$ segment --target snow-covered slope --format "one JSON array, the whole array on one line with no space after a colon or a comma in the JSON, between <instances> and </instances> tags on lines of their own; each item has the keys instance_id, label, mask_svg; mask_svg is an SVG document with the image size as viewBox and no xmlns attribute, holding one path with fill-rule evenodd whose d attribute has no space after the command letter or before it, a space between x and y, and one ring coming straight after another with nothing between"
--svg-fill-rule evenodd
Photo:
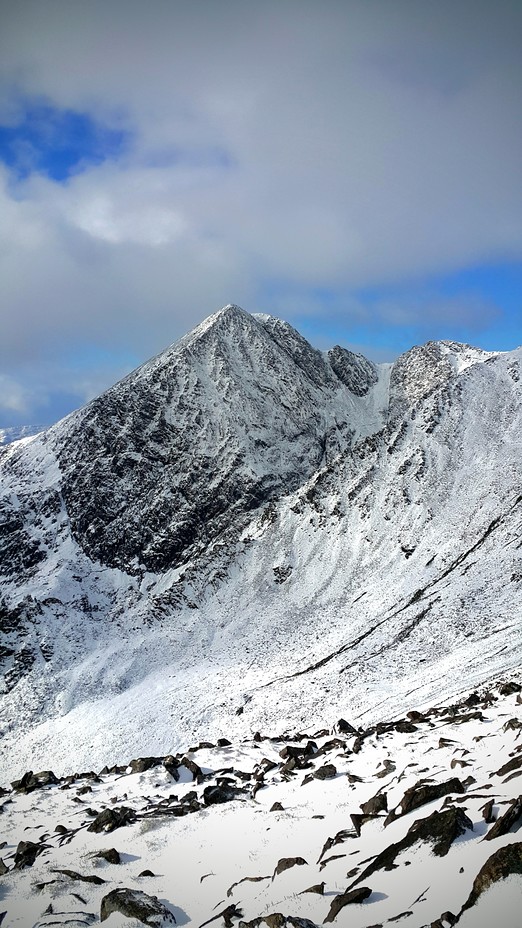
<instances>
[{"instance_id":1,"label":"snow-covered slope","mask_svg":"<svg viewBox=\"0 0 522 928\"><path fill-rule=\"evenodd\" d=\"M519 665L522 501L522 350L493 354L446 341L413 348L392 365L377 365L338 347L327 353L316 351L286 323L229 306L84 408L44 433L1 450L1 603L5 689L1 704L3 769L14 777L28 768L52 767L60 774L82 766L115 762L139 742L141 753L164 754L196 738L317 725L344 714L364 723L454 695Z\"/></svg>"},{"instance_id":2,"label":"snow-covered slope","mask_svg":"<svg viewBox=\"0 0 522 928\"><path fill-rule=\"evenodd\" d=\"M3 928L42 928L53 925L82 926L107 921L108 928L180 925L249 928L311 928L325 923L345 928L396 926L443 928L519 928L522 897L522 799L519 795L522 769L519 680L505 680L486 691L470 693L462 702L412 713L393 723L357 729L339 718L335 732L310 730L271 737L266 731L241 742L195 743L176 756L122 757L120 767L88 769L59 780L52 771L28 773L2 795L3 842L1 856Z\"/></svg>"}]
</instances>

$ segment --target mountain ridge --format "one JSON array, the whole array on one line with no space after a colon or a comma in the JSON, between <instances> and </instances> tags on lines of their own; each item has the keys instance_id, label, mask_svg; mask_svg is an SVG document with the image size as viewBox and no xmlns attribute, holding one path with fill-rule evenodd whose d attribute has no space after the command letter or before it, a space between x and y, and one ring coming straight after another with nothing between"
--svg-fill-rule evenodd
<instances>
[{"instance_id":1,"label":"mountain ridge","mask_svg":"<svg viewBox=\"0 0 522 928\"><path fill-rule=\"evenodd\" d=\"M522 463L521 350L493 354L446 341L413 348L392 365L376 365L340 348L333 363L345 362L344 380L332 369L331 352L318 352L285 322L250 315L231 304L48 432L1 450L2 487L0 536L4 690L0 705L2 763L15 775L38 759L43 768L50 751L106 762L130 745L138 724L146 753L166 752L196 735L214 737L233 731L242 737L281 718L294 728L340 714L364 720L400 712L409 698L419 705L443 694L457 694L519 664L520 627L512 600L522 581L520 555Z\"/></svg>"}]
</instances>

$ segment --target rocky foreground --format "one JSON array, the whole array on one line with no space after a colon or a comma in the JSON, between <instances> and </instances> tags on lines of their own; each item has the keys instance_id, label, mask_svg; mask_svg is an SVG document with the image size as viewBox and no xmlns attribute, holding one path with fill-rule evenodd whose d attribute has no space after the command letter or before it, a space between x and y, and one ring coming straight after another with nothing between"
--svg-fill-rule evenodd
<instances>
[{"instance_id":1,"label":"rocky foreground","mask_svg":"<svg viewBox=\"0 0 522 928\"><path fill-rule=\"evenodd\" d=\"M109 928L211 924L242 928L306 928L329 923L352 928L378 928L385 925L440 928L519 927L522 898L522 736L520 679L510 678L469 695L458 704L407 713L406 717L361 729L340 718L335 729L270 737L257 732L252 739L233 745L227 739L191 746L186 752L164 757L139 757L124 765L57 778L52 771L28 772L1 793L2 841L0 922L3 927L85 926L107 920Z\"/></svg>"}]
</instances>

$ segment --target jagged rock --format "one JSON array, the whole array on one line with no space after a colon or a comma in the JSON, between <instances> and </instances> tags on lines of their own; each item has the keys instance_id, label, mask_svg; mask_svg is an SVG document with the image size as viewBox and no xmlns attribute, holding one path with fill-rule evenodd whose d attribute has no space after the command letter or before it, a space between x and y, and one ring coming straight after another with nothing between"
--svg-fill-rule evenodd
<instances>
[{"instance_id":1,"label":"jagged rock","mask_svg":"<svg viewBox=\"0 0 522 928\"><path fill-rule=\"evenodd\" d=\"M284 811L284 809L281 803L279 802L274 802L269 811L271 812L280 811Z\"/></svg>"},{"instance_id":2,"label":"jagged rock","mask_svg":"<svg viewBox=\"0 0 522 928\"><path fill-rule=\"evenodd\" d=\"M19 870L32 866L37 857L42 853L44 849L48 848L48 845L35 843L30 841L20 841L17 847L14 860L14 869Z\"/></svg>"},{"instance_id":3,"label":"jagged rock","mask_svg":"<svg viewBox=\"0 0 522 928\"><path fill-rule=\"evenodd\" d=\"M491 799L482 807L482 815L485 822L489 824L495 821L495 817L493 809L495 803L495 799Z\"/></svg>"},{"instance_id":4,"label":"jagged rock","mask_svg":"<svg viewBox=\"0 0 522 928\"><path fill-rule=\"evenodd\" d=\"M285 745L279 753L279 756L286 760L288 758L293 758L297 760L304 756L313 756L317 749L317 744L310 739L305 746L301 745L297 746L293 745Z\"/></svg>"},{"instance_id":5,"label":"jagged rock","mask_svg":"<svg viewBox=\"0 0 522 928\"><path fill-rule=\"evenodd\" d=\"M461 781L457 778L452 778L450 780L434 784L426 784L421 781L408 789L399 804L403 815L427 803L453 793L464 793L465 789Z\"/></svg>"},{"instance_id":6,"label":"jagged rock","mask_svg":"<svg viewBox=\"0 0 522 928\"><path fill-rule=\"evenodd\" d=\"M319 748L316 747L314 754L314 758L317 758L322 755L330 752L336 749L340 750L345 751L347 746L346 741L339 738L333 738L326 742ZM311 742L311 743L315 745L315 742Z\"/></svg>"},{"instance_id":7,"label":"jagged rock","mask_svg":"<svg viewBox=\"0 0 522 928\"><path fill-rule=\"evenodd\" d=\"M496 776L504 776L509 773L522 767L522 755L513 758L496 771Z\"/></svg>"},{"instance_id":8,"label":"jagged rock","mask_svg":"<svg viewBox=\"0 0 522 928\"><path fill-rule=\"evenodd\" d=\"M159 757L142 757L130 761L128 765L131 769L132 774L144 772L163 763L163 758Z\"/></svg>"},{"instance_id":9,"label":"jagged rock","mask_svg":"<svg viewBox=\"0 0 522 928\"><path fill-rule=\"evenodd\" d=\"M345 829L340 831L333 837L329 837L324 844L318 859L317 863L320 863L325 853L331 849L332 847L342 843L350 836L350 832Z\"/></svg>"},{"instance_id":10,"label":"jagged rock","mask_svg":"<svg viewBox=\"0 0 522 928\"><path fill-rule=\"evenodd\" d=\"M352 886L381 869L391 869L398 854L420 841L426 842L433 845L433 853L437 856L446 856L454 840L461 835L468 829L473 831L473 824L462 809L451 806L441 812L435 811L429 816L414 822L403 839L390 845L375 858L361 873Z\"/></svg>"},{"instance_id":11,"label":"jagged rock","mask_svg":"<svg viewBox=\"0 0 522 928\"><path fill-rule=\"evenodd\" d=\"M37 789L50 785L56 785L60 782L51 770L36 772L28 771L23 775L21 779L13 781L11 785L14 791L18 793L30 793Z\"/></svg>"},{"instance_id":12,"label":"jagged rock","mask_svg":"<svg viewBox=\"0 0 522 928\"><path fill-rule=\"evenodd\" d=\"M101 899L100 920L105 921L112 913L117 912L129 918L134 918L146 925L156 928L177 924L174 915L154 896L150 896L141 891L127 888L120 888L112 891Z\"/></svg>"},{"instance_id":13,"label":"jagged rock","mask_svg":"<svg viewBox=\"0 0 522 928\"><path fill-rule=\"evenodd\" d=\"M108 863L116 865L121 863L121 858L119 852L114 848L110 848L108 849L103 849L95 853L93 856L104 860Z\"/></svg>"},{"instance_id":14,"label":"jagged rock","mask_svg":"<svg viewBox=\"0 0 522 928\"><path fill-rule=\"evenodd\" d=\"M341 910L347 905L361 903L371 895L372 891L369 887L363 886L352 890L348 889L343 893L335 896L331 903L329 911L323 923L328 923L333 922Z\"/></svg>"},{"instance_id":15,"label":"jagged rock","mask_svg":"<svg viewBox=\"0 0 522 928\"><path fill-rule=\"evenodd\" d=\"M320 895L324 895L325 881L314 885L302 890L299 894L311 893Z\"/></svg>"},{"instance_id":16,"label":"jagged rock","mask_svg":"<svg viewBox=\"0 0 522 928\"><path fill-rule=\"evenodd\" d=\"M109 833L118 828L134 823L137 817L134 810L124 806L119 807L109 808L99 813L94 820L88 827L88 831L100 833L105 832Z\"/></svg>"},{"instance_id":17,"label":"jagged rock","mask_svg":"<svg viewBox=\"0 0 522 928\"><path fill-rule=\"evenodd\" d=\"M400 720L395 725L395 730L399 733L404 734L408 734L415 733L417 730L416 726L410 721Z\"/></svg>"},{"instance_id":18,"label":"jagged rock","mask_svg":"<svg viewBox=\"0 0 522 928\"><path fill-rule=\"evenodd\" d=\"M506 812L500 817L496 821L493 826L485 836L483 840L493 840L512 831L522 818L522 795L512 801L510 806Z\"/></svg>"},{"instance_id":19,"label":"jagged rock","mask_svg":"<svg viewBox=\"0 0 522 928\"><path fill-rule=\"evenodd\" d=\"M374 815L384 811L384 812L388 812L387 794L383 792L377 794L365 802L360 807L364 815Z\"/></svg>"},{"instance_id":20,"label":"jagged rock","mask_svg":"<svg viewBox=\"0 0 522 928\"><path fill-rule=\"evenodd\" d=\"M96 875L84 875L80 874L75 871L67 869L53 869L51 872L60 874L66 876L71 880L78 881L100 885L104 884L106 881Z\"/></svg>"},{"instance_id":21,"label":"jagged rock","mask_svg":"<svg viewBox=\"0 0 522 928\"><path fill-rule=\"evenodd\" d=\"M245 877L238 881L232 884L227 890L227 897L230 897L235 887L239 885L244 882L259 882L273 879L269 874L268 876L250 877Z\"/></svg>"},{"instance_id":22,"label":"jagged rock","mask_svg":"<svg viewBox=\"0 0 522 928\"><path fill-rule=\"evenodd\" d=\"M487 890L492 884L504 879L512 874L522 874L522 843L515 843L498 848L488 859L479 871L474 880L470 895L459 913L459 917L476 903L481 894Z\"/></svg>"},{"instance_id":23,"label":"jagged rock","mask_svg":"<svg viewBox=\"0 0 522 928\"><path fill-rule=\"evenodd\" d=\"M512 718L506 722L503 726L503 731L506 732L510 730L518 730L522 728L522 721L517 718Z\"/></svg>"},{"instance_id":24,"label":"jagged rock","mask_svg":"<svg viewBox=\"0 0 522 928\"><path fill-rule=\"evenodd\" d=\"M347 733L358 736L357 730L348 722L343 718L340 718L334 725L334 731L338 732L342 734Z\"/></svg>"},{"instance_id":25,"label":"jagged rock","mask_svg":"<svg viewBox=\"0 0 522 928\"><path fill-rule=\"evenodd\" d=\"M231 801L245 795L245 791L242 789L234 786L218 785L213 786L211 785L205 788L203 793L204 801L207 806Z\"/></svg>"},{"instance_id":26,"label":"jagged rock","mask_svg":"<svg viewBox=\"0 0 522 928\"><path fill-rule=\"evenodd\" d=\"M331 764L326 764L313 771L312 776L316 779L322 780L334 778L337 774L337 769L335 765Z\"/></svg>"},{"instance_id":27,"label":"jagged rock","mask_svg":"<svg viewBox=\"0 0 522 928\"><path fill-rule=\"evenodd\" d=\"M204 781L204 776L202 771L200 767L191 759L186 756L182 758L181 764L187 768L191 772L193 776L193 780L199 785Z\"/></svg>"},{"instance_id":28,"label":"jagged rock","mask_svg":"<svg viewBox=\"0 0 522 928\"><path fill-rule=\"evenodd\" d=\"M9 872L9 869L2 858L0 858L0 876L2 876Z\"/></svg>"},{"instance_id":29,"label":"jagged rock","mask_svg":"<svg viewBox=\"0 0 522 928\"><path fill-rule=\"evenodd\" d=\"M283 858L280 859L277 864L272 877L272 880L278 875L286 870L298 865L298 866L307 865L307 861L298 855L297 857Z\"/></svg>"},{"instance_id":30,"label":"jagged rock","mask_svg":"<svg viewBox=\"0 0 522 928\"><path fill-rule=\"evenodd\" d=\"M220 747L227 747L232 745L232 741L231 743L227 738L221 737L217 739L217 746Z\"/></svg>"},{"instance_id":31,"label":"jagged rock","mask_svg":"<svg viewBox=\"0 0 522 928\"><path fill-rule=\"evenodd\" d=\"M509 681L504 683L499 686L499 693L503 696L507 696L522 692L522 686L515 681Z\"/></svg>"}]
</instances>

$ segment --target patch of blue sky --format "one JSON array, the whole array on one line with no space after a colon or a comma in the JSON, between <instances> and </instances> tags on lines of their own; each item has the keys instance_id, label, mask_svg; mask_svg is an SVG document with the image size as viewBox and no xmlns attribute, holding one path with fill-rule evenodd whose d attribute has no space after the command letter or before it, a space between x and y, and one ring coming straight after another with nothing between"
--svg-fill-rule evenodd
<instances>
[{"instance_id":1,"label":"patch of blue sky","mask_svg":"<svg viewBox=\"0 0 522 928\"><path fill-rule=\"evenodd\" d=\"M17 180L23 180L33 173L40 173L59 183L65 182L70 176L108 160L117 160L127 151L132 140L132 133L126 129L110 127L99 122L87 112L58 108L46 101L30 99L17 102L18 120L0 124L0 160L5 163Z\"/></svg>"},{"instance_id":2,"label":"patch of blue sky","mask_svg":"<svg viewBox=\"0 0 522 928\"><path fill-rule=\"evenodd\" d=\"M281 281L272 281L263 290L262 299L266 306L278 306L274 312L289 320L312 343L324 348L336 343L364 348L377 359L392 359L413 345L432 340L450 339L471 344L486 350L512 350L522 344L522 264L521 263L486 264L465 268L446 275L433 276L393 285L353 289L313 288L293 287Z\"/></svg>"}]
</instances>

